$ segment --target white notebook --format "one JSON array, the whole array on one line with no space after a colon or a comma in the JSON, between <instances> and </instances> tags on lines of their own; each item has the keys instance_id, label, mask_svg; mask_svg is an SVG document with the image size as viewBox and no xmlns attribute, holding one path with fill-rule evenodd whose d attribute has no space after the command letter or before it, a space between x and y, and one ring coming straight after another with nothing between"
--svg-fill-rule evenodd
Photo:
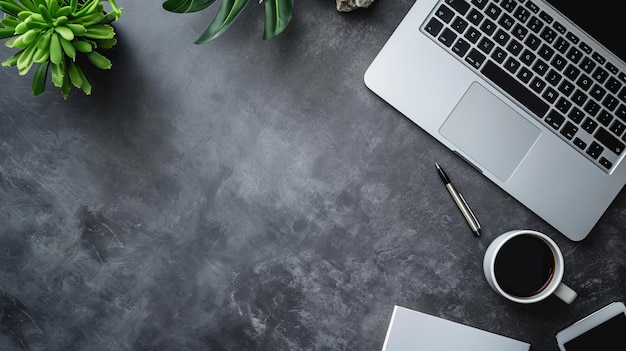
<instances>
[{"instance_id":1,"label":"white notebook","mask_svg":"<svg viewBox=\"0 0 626 351\"><path fill-rule=\"evenodd\" d=\"M454 322L437 317L398 306L395 305L382 351L446 351L469 350L494 351L526 351L530 350L530 344L462 324Z\"/></svg>"}]
</instances>

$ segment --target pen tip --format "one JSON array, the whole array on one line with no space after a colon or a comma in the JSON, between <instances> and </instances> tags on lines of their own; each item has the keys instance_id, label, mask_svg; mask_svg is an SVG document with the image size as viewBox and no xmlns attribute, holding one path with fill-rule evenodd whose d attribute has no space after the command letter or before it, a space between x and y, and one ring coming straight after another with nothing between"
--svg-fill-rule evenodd
<instances>
[{"instance_id":1,"label":"pen tip","mask_svg":"<svg viewBox=\"0 0 626 351\"><path fill-rule=\"evenodd\" d=\"M439 165L436 161L435 163L436 167L439 168L441 167Z\"/></svg>"}]
</instances>

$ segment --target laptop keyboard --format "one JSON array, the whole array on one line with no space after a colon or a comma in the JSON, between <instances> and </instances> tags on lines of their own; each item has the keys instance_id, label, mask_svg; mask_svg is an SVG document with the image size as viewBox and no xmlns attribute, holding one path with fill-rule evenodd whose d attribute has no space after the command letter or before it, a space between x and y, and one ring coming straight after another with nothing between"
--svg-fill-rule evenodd
<instances>
[{"instance_id":1,"label":"laptop keyboard","mask_svg":"<svg viewBox=\"0 0 626 351\"><path fill-rule=\"evenodd\" d=\"M583 33L566 27L566 21L544 7L543 3L527 0L440 0L420 29L460 61L507 94L567 143L606 172L610 172L623 157L626 140L626 74L599 49L592 48L592 41L585 38Z\"/></svg>"}]
</instances>

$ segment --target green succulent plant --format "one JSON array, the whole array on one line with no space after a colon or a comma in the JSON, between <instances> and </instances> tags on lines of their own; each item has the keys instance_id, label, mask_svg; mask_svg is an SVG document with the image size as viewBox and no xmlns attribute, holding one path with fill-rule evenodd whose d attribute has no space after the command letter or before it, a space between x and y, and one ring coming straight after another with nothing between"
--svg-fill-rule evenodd
<instances>
[{"instance_id":1,"label":"green succulent plant","mask_svg":"<svg viewBox=\"0 0 626 351\"><path fill-rule=\"evenodd\" d=\"M289 23L292 17L293 5L294 0L259 0L259 3L264 3L265 9L265 20L264 39L271 39L283 32ZM221 6L213 20L209 26L205 31L196 41L197 44L205 43L216 38L228 29L233 22L247 5L250 0L222 0ZM188 13L203 10L215 2L215 0L166 0L163 4L164 9L171 12L180 13Z\"/></svg>"},{"instance_id":2,"label":"green succulent plant","mask_svg":"<svg viewBox=\"0 0 626 351\"><path fill-rule=\"evenodd\" d=\"M6 47L18 49L17 53L2 63L3 66L17 66L20 75L26 75L34 65L38 65L32 83L32 93L36 96L44 93L49 70L54 85L60 88L64 97L68 98L72 85L80 89L87 95L91 94L92 86L76 59L82 54L97 68L110 69L112 64L110 60L101 54L98 50L112 48L116 43L114 28L109 24L121 17L121 10L113 0L0 0L0 10L5 13L0 23L0 39L9 39L5 42ZM102 2L109 2L112 12L106 13Z\"/></svg>"}]
</instances>

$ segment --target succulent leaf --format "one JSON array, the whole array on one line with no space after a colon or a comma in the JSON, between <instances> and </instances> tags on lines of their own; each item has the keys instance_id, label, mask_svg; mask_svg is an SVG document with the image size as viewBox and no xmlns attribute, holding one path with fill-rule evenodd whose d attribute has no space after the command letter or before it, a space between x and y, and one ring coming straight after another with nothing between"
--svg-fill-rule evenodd
<instances>
[{"instance_id":1,"label":"succulent leaf","mask_svg":"<svg viewBox=\"0 0 626 351\"><path fill-rule=\"evenodd\" d=\"M110 23L120 18L122 10L113 0L0 0L0 11L5 12L0 22L0 39L7 39L4 46L19 49L17 53L3 62L1 66L16 66L20 74L26 74L34 64L39 64L33 78L32 92L35 96L44 93L47 74L51 75L53 84L61 89L64 99L68 97L72 86L80 89L87 95L91 94L92 85L76 61L78 55L85 55L92 64L101 69L110 69L112 65L110 60L96 50L109 49L116 45L115 32ZM111 8L110 12L105 13L103 3L107 2Z\"/></svg>"},{"instance_id":2,"label":"succulent leaf","mask_svg":"<svg viewBox=\"0 0 626 351\"><path fill-rule=\"evenodd\" d=\"M40 64L34 76L32 84L32 92L34 96L38 96L42 94L45 90L45 86L48 70L48 66L49 66L48 62Z\"/></svg>"}]
</instances>

